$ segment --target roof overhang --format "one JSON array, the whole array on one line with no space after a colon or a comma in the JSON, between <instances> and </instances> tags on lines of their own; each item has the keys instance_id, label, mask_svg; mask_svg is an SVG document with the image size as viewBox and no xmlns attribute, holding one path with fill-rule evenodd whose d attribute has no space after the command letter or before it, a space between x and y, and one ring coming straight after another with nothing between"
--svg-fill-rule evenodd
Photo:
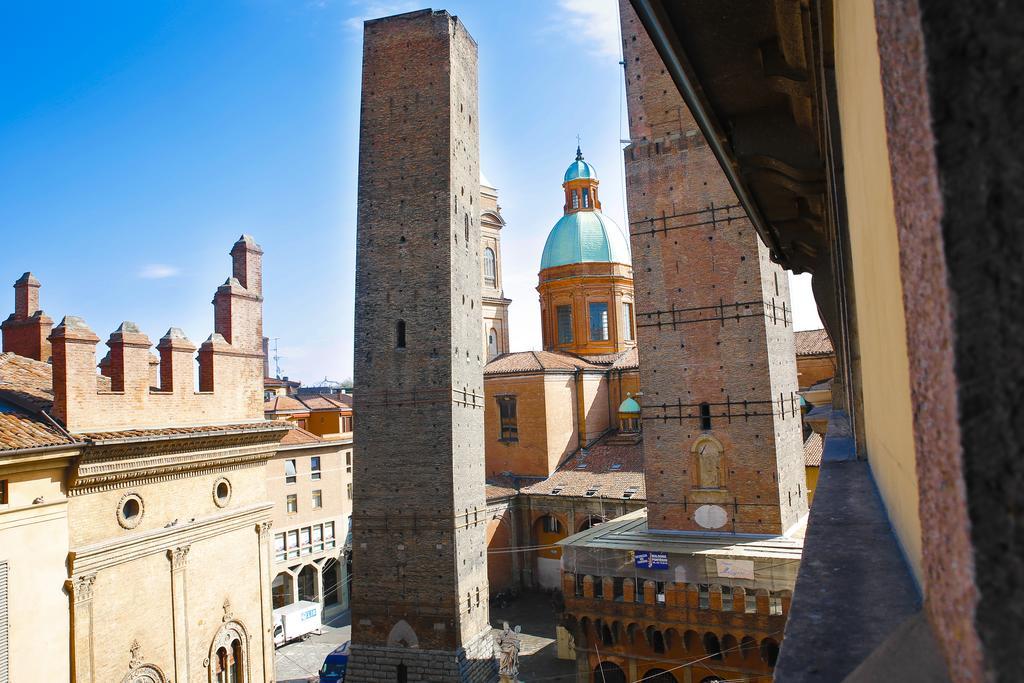
<instances>
[{"instance_id":1,"label":"roof overhang","mask_svg":"<svg viewBox=\"0 0 1024 683\"><path fill-rule=\"evenodd\" d=\"M634 8L756 230L770 250L772 259L796 272L815 271L828 257L828 175L826 171L826 149L829 144L828 108L832 53L831 0L718 0L714 2L630 0Z\"/></svg>"}]
</instances>

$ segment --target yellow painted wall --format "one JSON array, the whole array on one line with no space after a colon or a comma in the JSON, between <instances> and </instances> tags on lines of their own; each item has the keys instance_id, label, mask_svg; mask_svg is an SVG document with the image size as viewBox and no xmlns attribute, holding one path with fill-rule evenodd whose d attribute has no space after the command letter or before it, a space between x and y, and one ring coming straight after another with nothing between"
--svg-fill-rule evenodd
<instances>
[{"instance_id":1,"label":"yellow painted wall","mask_svg":"<svg viewBox=\"0 0 1024 683\"><path fill-rule=\"evenodd\" d=\"M809 507L813 501L814 492L816 489L818 478L820 471L820 467L816 466L806 466L805 468L808 505Z\"/></svg>"},{"instance_id":2,"label":"yellow painted wall","mask_svg":"<svg viewBox=\"0 0 1024 683\"><path fill-rule=\"evenodd\" d=\"M69 547L68 538L67 503L63 492L46 497L47 502L37 505L31 503L0 505L0 563L6 563L8 572L9 672L11 681L70 681L70 654L68 598L63 589L67 577L66 564ZM43 472L40 488L48 488L51 481L49 473ZM27 484L23 478L10 489ZM0 479L10 476L0 469Z\"/></svg>"},{"instance_id":3,"label":"yellow painted wall","mask_svg":"<svg viewBox=\"0 0 1024 683\"><path fill-rule=\"evenodd\" d=\"M839 2L835 4L835 57L849 219L863 396L863 418L869 462L892 523L919 583L923 581L921 562L921 540L912 415L898 241L894 211L873 2Z\"/></svg>"}]
</instances>

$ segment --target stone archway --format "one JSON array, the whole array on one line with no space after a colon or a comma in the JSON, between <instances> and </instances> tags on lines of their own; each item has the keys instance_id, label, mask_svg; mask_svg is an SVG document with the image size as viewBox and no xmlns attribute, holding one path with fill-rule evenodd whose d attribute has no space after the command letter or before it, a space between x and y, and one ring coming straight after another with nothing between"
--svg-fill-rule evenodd
<instances>
[{"instance_id":1,"label":"stone archway","mask_svg":"<svg viewBox=\"0 0 1024 683\"><path fill-rule=\"evenodd\" d=\"M122 679L122 683L166 683L167 680L160 668L152 664L143 664L134 668Z\"/></svg>"},{"instance_id":2,"label":"stone archway","mask_svg":"<svg viewBox=\"0 0 1024 683\"><path fill-rule=\"evenodd\" d=\"M225 666L232 666L241 677L236 676L238 683L248 683L252 680L251 675L251 665L249 647L249 636L244 626L239 622L232 619L226 614L225 618L229 619L219 629L211 644L208 658L205 663L208 673L210 683L219 683L227 678L220 678Z\"/></svg>"}]
</instances>

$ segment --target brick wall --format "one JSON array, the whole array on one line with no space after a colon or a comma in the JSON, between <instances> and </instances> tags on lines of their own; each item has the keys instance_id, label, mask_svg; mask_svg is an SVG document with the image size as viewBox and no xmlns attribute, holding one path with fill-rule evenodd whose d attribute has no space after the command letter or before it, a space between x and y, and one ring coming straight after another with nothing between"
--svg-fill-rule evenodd
<instances>
[{"instance_id":1,"label":"brick wall","mask_svg":"<svg viewBox=\"0 0 1024 683\"><path fill-rule=\"evenodd\" d=\"M792 320L786 273L774 263L738 204L733 192L627 0L620 0L631 142L624 152L633 261L644 414L644 441L650 526L654 528L701 529L759 533L782 533L806 512ZM718 487L699 488L698 455L693 450L702 435L713 436L723 447ZM699 410L707 402L711 415L711 430L702 429ZM697 522L700 507L718 521Z\"/></svg>"},{"instance_id":2,"label":"brick wall","mask_svg":"<svg viewBox=\"0 0 1024 683\"><path fill-rule=\"evenodd\" d=\"M241 236L231 251L233 262L232 276L217 290L214 299L215 331L199 349L199 392L194 384L195 347L178 328L171 328L157 344L160 360L158 371L160 387L153 387L151 340L132 323L126 321L108 338L109 362L104 373L111 377L111 391L97 391L97 336L80 317L66 316L48 337L52 348L54 399L53 414L72 432L95 432L137 428L168 427L262 420L262 327L261 250L249 236Z\"/></svg>"},{"instance_id":3,"label":"brick wall","mask_svg":"<svg viewBox=\"0 0 1024 683\"><path fill-rule=\"evenodd\" d=\"M413 680L479 680L490 676L491 660L459 664L458 648L479 649L480 636L488 627L488 595L485 533L488 519L484 497L482 344L477 79L476 44L458 20L444 12L426 10L368 22L365 26L360 140L355 329L356 423L353 528L354 557L353 656L350 673L354 680L395 680L395 667L405 662ZM418 642L419 656L394 642L402 633Z\"/></svg>"}]
</instances>

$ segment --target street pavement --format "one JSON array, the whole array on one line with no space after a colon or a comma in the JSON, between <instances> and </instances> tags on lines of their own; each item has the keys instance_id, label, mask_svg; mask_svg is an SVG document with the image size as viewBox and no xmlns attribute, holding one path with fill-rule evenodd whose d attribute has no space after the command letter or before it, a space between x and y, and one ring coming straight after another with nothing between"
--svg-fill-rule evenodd
<instances>
[{"instance_id":1,"label":"street pavement","mask_svg":"<svg viewBox=\"0 0 1024 683\"><path fill-rule=\"evenodd\" d=\"M544 680L553 683L569 683L575 679L575 667L573 661L558 660L555 638L556 614L547 593L525 593L504 608L491 607L491 622L496 636L506 620L512 627L521 626L522 648L520 652L520 680L527 682ZM277 683L315 683L320 666L328 654L351 637L351 613L346 610L328 618L320 635L312 635L308 639L294 642L277 649L275 657L275 671Z\"/></svg>"}]
</instances>

